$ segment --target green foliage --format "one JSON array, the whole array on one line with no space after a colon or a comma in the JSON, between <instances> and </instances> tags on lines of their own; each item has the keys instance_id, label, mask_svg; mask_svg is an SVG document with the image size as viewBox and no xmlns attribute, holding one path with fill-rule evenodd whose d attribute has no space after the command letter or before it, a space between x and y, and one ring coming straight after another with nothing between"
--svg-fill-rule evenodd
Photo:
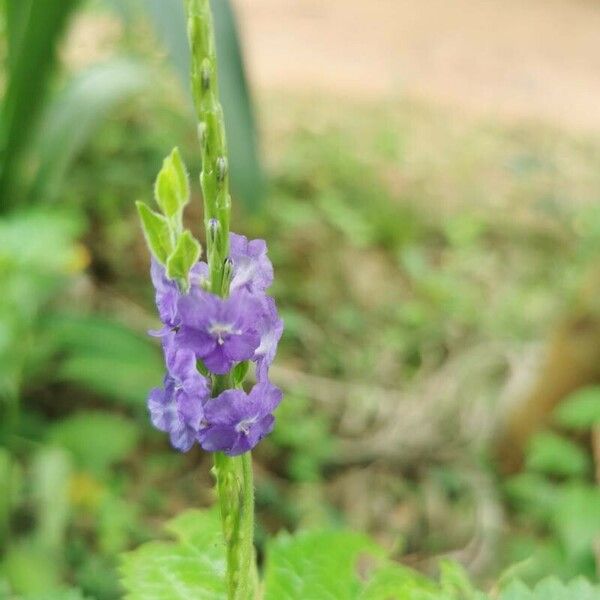
<instances>
[{"instance_id":1,"label":"green foliage","mask_svg":"<svg viewBox=\"0 0 600 600\"><path fill-rule=\"evenodd\" d=\"M359 600L432 600L436 598L440 599L438 585L410 569L397 565L389 565L378 570L359 595Z\"/></svg>"},{"instance_id":2,"label":"green foliage","mask_svg":"<svg viewBox=\"0 0 600 600\"><path fill-rule=\"evenodd\" d=\"M176 218L180 221L182 212L184 207L189 201L189 196L190 192L187 172L177 146L164 161L155 183L155 198L164 215L168 218Z\"/></svg>"},{"instance_id":3,"label":"green foliage","mask_svg":"<svg viewBox=\"0 0 600 600\"><path fill-rule=\"evenodd\" d=\"M99 316L88 316L75 314L57 313L44 320L42 327L42 333L55 354L61 354L59 365L53 375L55 380L71 382L98 393L107 399L133 407L141 407L150 387L159 385L164 369L159 353L147 339L116 322Z\"/></svg>"},{"instance_id":4,"label":"green foliage","mask_svg":"<svg viewBox=\"0 0 600 600\"><path fill-rule=\"evenodd\" d=\"M126 458L136 446L139 438L139 431L136 425L127 418L111 413L96 411L83 411L71 415L60 421L50 426L48 433L48 441L52 444L65 449L70 453L77 467L101 476L113 464Z\"/></svg>"},{"instance_id":5,"label":"green foliage","mask_svg":"<svg viewBox=\"0 0 600 600\"><path fill-rule=\"evenodd\" d=\"M84 595L83 592L77 589L70 588L68 589L59 589L52 591L46 591L38 594L28 595L21 599L23 600L91 600L89 597Z\"/></svg>"},{"instance_id":6,"label":"green foliage","mask_svg":"<svg viewBox=\"0 0 600 600\"><path fill-rule=\"evenodd\" d=\"M559 404L554 413L555 421L562 426L574 430L588 430L600 423L600 386L591 386L576 391L571 394Z\"/></svg>"},{"instance_id":7,"label":"green foliage","mask_svg":"<svg viewBox=\"0 0 600 600\"><path fill-rule=\"evenodd\" d=\"M549 432L542 432L537 434L532 438L527 455L526 467L532 471L561 476L583 476L591 471L591 462L587 453L577 444L557 434Z\"/></svg>"},{"instance_id":8,"label":"green foliage","mask_svg":"<svg viewBox=\"0 0 600 600\"><path fill-rule=\"evenodd\" d=\"M554 577L551 577L538 583L533 589L529 589L526 585L521 582L515 581L508 585L499 595L498 600L600 600L600 588L581 578L565 583Z\"/></svg>"},{"instance_id":9,"label":"green foliage","mask_svg":"<svg viewBox=\"0 0 600 600\"><path fill-rule=\"evenodd\" d=\"M329 421L326 416L312 410L310 403L305 396L297 395L288 395L285 402L280 405L277 412L277 426L272 434L272 438L275 444L289 452L289 457L287 463L287 474L293 481L304 482L317 482L321 479L323 469L334 453L335 442L332 438Z\"/></svg>"},{"instance_id":10,"label":"green foliage","mask_svg":"<svg viewBox=\"0 0 600 600\"><path fill-rule=\"evenodd\" d=\"M308 598L318 598L324 600L347 600L356 597L361 587L361 582L357 566L361 557L367 561L374 558L381 558L382 552L373 542L363 535L346 532L326 532L306 532L293 536L283 534L271 541L267 549L267 562L265 574L265 600L300 600Z\"/></svg>"},{"instance_id":11,"label":"green foliage","mask_svg":"<svg viewBox=\"0 0 600 600\"><path fill-rule=\"evenodd\" d=\"M217 512L191 511L177 517L167 525L167 529L177 540L172 542L150 542L123 556L121 565L122 583L125 588L127 600L185 600L193 598L199 600L222 600L226 597L225 574L225 547L222 539L220 522Z\"/></svg>"},{"instance_id":12,"label":"green foliage","mask_svg":"<svg viewBox=\"0 0 600 600\"><path fill-rule=\"evenodd\" d=\"M71 464L68 454L60 448L43 447L35 456L32 469L33 496L36 504L37 521L36 540L40 547L54 553L60 550L63 542L69 515L69 500L68 495L71 470Z\"/></svg>"},{"instance_id":13,"label":"green foliage","mask_svg":"<svg viewBox=\"0 0 600 600\"><path fill-rule=\"evenodd\" d=\"M439 581L430 579L404 566L388 561L383 550L365 536L341 530L299 532L295 535L282 534L268 542L262 600L420 600L600 600L600 588L581 578L565 583L554 577L542 580L533 589L514 578L498 592L488 595L475 587L464 569L457 563L446 561L441 563ZM130 600L174 600L191 598L221 600L225 598L225 554L217 511L188 511L170 522L167 528L177 539L173 542L150 542L122 557L122 582L127 592L125 597Z\"/></svg>"},{"instance_id":14,"label":"green foliage","mask_svg":"<svg viewBox=\"0 0 600 600\"><path fill-rule=\"evenodd\" d=\"M1 211L5 211L9 205L16 205L19 197L18 177L22 168L20 161L44 104L51 74L56 69L56 49L61 35L70 16L78 4L78 0L67 0L58 3L51 0L24 0L17 2L4 2L2 6L6 14L8 49L7 63L8 81L0 109L0 157L0 197L2 201Z\"/></svg>"},{"instance_id":15,"label":"green foliage","mask_svg":"<svg viewBox=\"0 0 600 600\"><path fill-rule=\"evenodd\" d=\"M36 171L30 181L27 196L28 203L56 200L61 192L66 174L74 161L95 133L109 113L117 106L146 87L152 75L148 67L132 60L116 59L105 63L91 66L67 82L64 87L51 101L44 112L31 144L30 153L35 157Z\"/></svg>"},{"instance_id":16,"label":"green foliage","mask_svg":"<svg viewBox=\"0 0 600 600\"><path fill-rule=\"evenodd\" d=\"M600 533L600 490L591 477L591 461L581 447L572 441L551 432L542 432L535 436L529 448L526 460L527 471L511 479L507 487L509 495L522 518L527 516L540 529L540 537L531 544L526 544L524 551L516 558L529 559L530 571L536 576L550 571L566 578L582 574L591 577L597 575L595 563L594 545ZM574 424L576 429L590 417L589 396L585 393L575 397L564 414L567 421Z\"/></svg>"},{"instance_id":17,"label":"green foliage","mask_svg":"<svg viewBox=\"0 0 600 600\"><path fill-rule=\"evenodd\" d=\"M56 589L59 585L61 574L61 566L55 553L49 552L47 548L42 547L33 540L22 540L10 546L3 559L2 570L8 581L11 589L18 594L29 595L39 595L45 593L49 590Z\"/></svg>"},{"instance_id":18,"label":"green foliage","mask_svg":"<svg viewBox=\"0 0 600 600\"><path fill-rule=\"evenodd\" d=\"M51 0L25 0L4 2L8 34L7 71L8 75L6 92L0 106L0 154L0 195L2 199L1 212L21 204L53 200L58 196L66 173L74 159L91 137L100 122L114 106L140 90L149 80L147 67L130 61L118 60L91 67L67 82L53 99L51 95L51 78L58 69L56 50L70 16L80 4L79 0L67 0L58 3Z\"/></svg>"},{"instance_id":19,"label":"green foliage","mask_svg":"<svg viewBox=\"0 0 600 600\"><path fill-rule=\"evenodd\" d=\"M240 386L244 381L249 369L250 361L242 361L235 365L231 373L232 383L232 387L236 387Z\"/></svg>"},{"instance_id":20,"label":"green foliage","mask_svg":"<svg viewBox=\"0 0 600 600\"><path fill-rule=\"evenodd\" d=\"M173 251L173 236L170 224L167 218L149 208L145 203L137 200L136 205L138 212L141 221L145 239L151 252L158 261L164 265Z\"/></svg>"},{"instance_id":21,"label":"green foliage","mask_svg":"<svg viewBox=\"0 0 600 600\"><path fill-rule=\"evenodd\" d=\"M0 219L0 275L2 282L2 293L0 297L0 398L16 398L21 387L23 370L31 355L32 337L37 326L39 313L59 287L73 272L77 272L85 263L85 256L74 242L81 229L81 221L74 215L69 215L58 211L52 214L39 211L29 211Z\"/></svg>"},{"instance_id":22,"label":"green foliage","mask_svg":"<svg viewBox=\"0 0 600 600\"><path fill-rule=\"evenodd\" d=\"M179 280L186 280L188 276L190 269L199 259L201 252L201 247L198 241L192 235L189 230L185 230L178 238L175 248L167 261L167 274L170 279Z\"/></svg>"},{"instance_id":23,"label":"green foliage","mask_svg":"<svg viewBox=\"0 0 600 600\"><path fill-rule=\"evenodd\" d=\"M568 560L574 565L580 565L579 569L575 568L573 573L591 575L595 572L594 561L594 546L600 533L600 487L573 483L562 487L554 510L551 516L551 524L564 548Z\"/></svg>"}]
</instances>

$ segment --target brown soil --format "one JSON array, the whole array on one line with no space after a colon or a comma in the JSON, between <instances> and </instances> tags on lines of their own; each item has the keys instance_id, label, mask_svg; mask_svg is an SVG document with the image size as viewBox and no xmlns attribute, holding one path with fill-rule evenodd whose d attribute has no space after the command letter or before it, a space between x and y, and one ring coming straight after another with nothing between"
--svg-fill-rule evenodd
<instances>
[{"instance_id":1,"label":"brown soil","mask_svg":"<svg viewBox=\"0 0 600 600\"><path fill-rule=\"evenodd\" d=\"M248 63L253 80L260 90L325 91L341 95L394 98L406 94L492 116L541 119L563 126L600 132L600 1L590 0L235 0L244 36Z\"/></svg>"}]
</instances>

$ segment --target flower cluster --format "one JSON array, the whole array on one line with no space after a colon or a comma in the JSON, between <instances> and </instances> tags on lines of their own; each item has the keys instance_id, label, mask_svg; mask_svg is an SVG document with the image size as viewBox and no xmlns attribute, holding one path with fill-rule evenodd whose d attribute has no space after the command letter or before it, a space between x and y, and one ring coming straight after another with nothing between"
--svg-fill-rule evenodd
<instances>
[{"instance_id":1,"label":"flower cluster","mask_svg":"<svg viewBox=\"0 0 600 600\"><path fill-rule=\"evenodd\" d=\"M274 421L273 412L281 400L282 392L269 382L268 374L283 328L274 300L265 293L273 280L273 270L264 240L249 240L243 236L231 233L229 261L231 268L230 296L222 298L209 292L209 270L206 263L199 261L190 269L188 290L183 293L177 282L168 278L164 267L156 259L152 260L151 275L156 292L156 303L163 328L152 333L162 338L167 371L162 387L151 390L148 403L153 425L169 434L173 447L185 452L196 442L207 451L221 451L232 456L247 452L272 430ZM248 394L242 389L228 389L211 398L211 377L230 373L235 366L250 360L256 365L256 383ZM203 366L204 376L197 368Z\"/></svg>"}]
</instances>

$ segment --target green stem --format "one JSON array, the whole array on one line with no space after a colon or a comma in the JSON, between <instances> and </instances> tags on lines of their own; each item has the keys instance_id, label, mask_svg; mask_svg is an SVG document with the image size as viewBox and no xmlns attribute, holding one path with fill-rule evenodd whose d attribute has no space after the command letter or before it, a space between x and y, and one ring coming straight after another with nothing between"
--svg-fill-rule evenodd
<instances>
[{"instance_id":1,"label":"green stem","mask_svg":"<svg viewBox=\"0 0 600 600\"><path fill-rule=\"evenodd\" d=\"M227 149L222 108L219 100L214 32L209 0L186 0L188 23L188 34L192 57L191 76L194 102L199 122L199 130L202 152L202 168L200 179L203 195L207 254L212 292L225 297L228 293L229 283L225 275L225 261L229 252L229 227L231 204L228 181ZM216 483L227 556L227 583L229 600L255 600L258 590L255 552L253 543L254 527L254 492L251 454L248 452L240 456L230 457L222 453L215 453L215 467ZM217 376L213 384L213 398L232 385L229 376Z\"/></svg>"}]
</instances>

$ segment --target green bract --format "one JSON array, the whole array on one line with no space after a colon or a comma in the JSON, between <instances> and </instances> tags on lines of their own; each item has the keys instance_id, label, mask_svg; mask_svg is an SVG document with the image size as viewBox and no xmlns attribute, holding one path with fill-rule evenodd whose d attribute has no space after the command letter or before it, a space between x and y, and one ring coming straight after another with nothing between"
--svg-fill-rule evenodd
<instances>
[{"instance_id":1,"label":"green bract","mask_svg":"<svg viewBox=\"0 0 600 600\"><path fill-rule=\"evenodd\" d=\"M157 177L155 184L155 198L158 205L166 217L175 219L176 223L179 224L181 220L181 215L184 207L189 201L189 196L190 192L187 172L177 147L172 150L170 155L164 159L162 167Z\"/></svg>"},{"instance_id":2,"label":"green bract","mask_svg":"<svg viewBox=\"0 0 600 600\"><path fill-rule=\"evenodd\" d=\"M150 250L154 257L162 264L166 263L173 250L173 234L169 222L165 217L149 208L145 203L138 201L136 205L141 221L145 239Z\"/></svg>"},{"instance_id":3,"label":"green bract","mask_svg":"<svg viewBox=\"0 0 600 600\"><path fill-rule=\"evenodd\" d=\"M179 280L186 280L190 269L199 259L201 251L201 247L198 241L192 235L189 230L185 230L179 237L175 248L167 260L167 275L170 279Z\"/></svg>"}]
</instances>

